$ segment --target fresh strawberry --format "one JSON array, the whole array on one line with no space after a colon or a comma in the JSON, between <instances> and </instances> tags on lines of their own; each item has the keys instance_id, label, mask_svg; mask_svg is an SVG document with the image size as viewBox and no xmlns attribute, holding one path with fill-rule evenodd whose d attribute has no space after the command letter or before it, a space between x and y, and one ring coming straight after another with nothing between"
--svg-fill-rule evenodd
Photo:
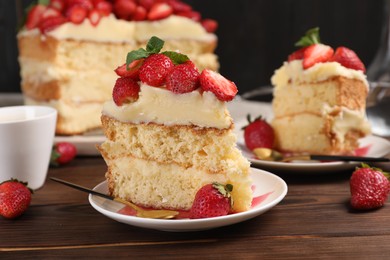
<instances>
[{"instance_id":1,"label":"fresh strawberry","mask_svg":"<svg viewBox=\"0 0 390 260\"><path fill-rule=\"evenodd\" d=\"M35 5L29 12L26 19L26 28L30 30L31 29L37 28L41 20L42 16L42 15L47 8L47 6L41 5Z\"/></svg>"},{"instance_id":2,"label":"fresh strawberry","mask_svg":"<svg viewBox=\"0 0 390 260\"><path fill-rule=\"evenodd\" d=\"M115 70L116 74L121 77L128 77L134 80L135 81L139 81L139 70L142 64L144 59L138 59L140 60L135 60L129 64L128 68L127 70L127 65L126 63L120 66L116 69Z\"/></svg>"},{"instance_id":3,"label":"fresh strawberry","mask_svg":"<svg viewBox=\"0 0 390 260\"><path fill-rule=\"evenodd\" d=\"M72 8L74 6L80 6L84 7L87 11L92 10L94 6L91 0L67 0L67 8Z\"/></svg>"},{"instance_id":4,"label":"fresh strawberry","mask_svg":"<svg viewBox=\"0 0 390 260\"><path fill-rule=\"evenodd\" d=\"M98 10L101 16L107 16L111 14L113 10L113 7L111 3L106 1L101 1L95 4L95 9Z\"/></svg>"},{"instance_id":5,"label":"fresh strawberry","mask_svg":"<svg viewBox=\"0 0 390 260\"><path fill-rule=\"evenodd\" d=\"M117 106L121 106L126 103L130 103L136 101L139 97L140 86L139 86L137 82L136 82L130 78L126 77L122 77L124 78L118 78L114 86L112 95L114 101Z\"/></svg>"},{"instance_id":6,"label":"fresh strawberry","mask_svg":"<svg viewBox=\"0 0 390 260\"><path fill-rule=\"evenodd\" d=\"M167 76L173 67L174 65L170 58L162 54L152 54L144 60L143 64L140 68L139 75L141 81L151 86L155 86L155 87L163 85Z\"/></svg>"},{"instance_id":7,"label":"fresh strawberry","mask_svg":"<svg viewBox=\"0 0 390 260\"><path fill-rule=\"evenodd\" d=\"M274 144L275 137L273 128L260 116L253 121L252 122L249 114L247 118L249 124L244 127L244 137L245 143L248 149L252 151L257 148L267 148L272 149Z\"/></svg>"},{"instance_id":8,"label":"fresh strawberry","mask_svg":"<svg viewBox=\"0 0 390 260\"><path fill-rule=\"evenodd\" d=\"M170 0L167 2L172 8L174 13L185 12L193 10L191 9L193 8L189 5L181 1L175 0Z\"/></svg>"},{"instance_id":9,"label":"fresh strawberry","mask_svg":"<svg viewBox=\"0 0 390 260\"><path fill-rule=\"evenodd\" d=\"M114 13L118 16L118 18L126 20L130 20L131 16L132 16L136 9L137 5L134 0L117 0L114 2L113 9Z\"/></svg>"},{"instance_id":10,"label":"fresh strawberry","mask_svg":"<svg viewBox=\"0 0 390 260\"><path fill-rule=\"evenodd\" d=\"M66 4L66 0L50 0L49 4L48 6L57 10L60 12L64 11L65 9Z\"/></svg>"},{"instance_id":11,"label":"fresh strawberry","mask_svg":"<svg viewBox=\"0 0 390 260\"><path fill-rule=\"evenodd\" d=\"M80 5L73 5L67 12L67 16L70 21L75 24L81 24L87 16L88 14L88 10L84 7Z\"/></svg>"},{"instance_id":12,"label":"fresh strawberry","mask_svg":"<svg viewBox=\"0 0 390 260\"><path fill-rule=\"evenodd\" d=\"M63 165L68 163L73 160L77 153L77 148L72 143L66 142L59 142L55 144L54 143L52 150L50 162L50 165L55 166Z\"/></svg>"},{"instance_id":13,"label":"fresh strawberry","mask_svg":"<svg viewBox=\"0 0 390 260\"><path fill-rule=\"evenodd\" d=\"M152 20L158 20L163 19L169 16L173 13L173 8L169 5L166 3L161 2L157 2L151 7L147 16L148 20L154 21Z\"/></svg>"},{"instance_id":14,"label":"fresh strawberry","mask_svg":"<svg viewBox=\"0 0 390 260\"><path fill-rule=\"evenodd\" d=\"M200 87L205 91L209 91L213 93L219 100L224 101L230 101L234 98L238 91L236 85L231 81L227 79L220 74L211 70L207 69L204 69L201 74L199 79L200 81Z\"/></svg>"},{"instance_id":15,"label":"fresh strawberry","mask_svg":"<svg viewBox=\"0 0 390 260\"><path fill-rule=\"evenodd\" d=\"M372 168L367 165L363 164L361 168L357 168L353 173L350 179L351 204L352 208L365 210L378 208L383 206L387 200L390 190L390 182L381 169L376 168Z\"/></svg>"},{"instance_id":16,"label":"fresh strawberry","mask_svg":"<svg viewBox=\"0 0 390 260\"><path fill-rule=\"evenodd\" d=\"M62 16L61 12L54 8L49 7L49 8L46 9L43 13L41 17L42 21L43 20L47 18L52 17Z\"/></svg>"},{"instance_id":17,"label":"fresh strawberry","mask_svg":"<svg viewBox=\"0 0 390 260\"><path fill-rule=\"evenodd\" d=\"M101 19L101 15L99 11L96 9L94 9L90 11L88 15L88 18L90 22L93 26L97 26Z\"/></svg>"},{"instance_id":18,"label":"fresh strawberry","mask_svg":"<svg viewBox=\"0 0 390 260\"><path fill-rule=\"evenodd\" d=\"M178 94L187 93L192 91L198 88L199 84L199 78L200 74L196 67L190 60L185 63L181 64L175 66L168 75L166 79L166 88L174 93Z\"/></svg>"},{"instance_id":19,"label":"fresh strawberry","mask_svg":"<svg viewBox=\"0 0 390 260\"><path fill-rule=\"evenodd\" d=\"M361 70L364 74L366 71L366 69L363 63L354 51L348 48L342 46L337 48L333 56L330 60L330 61L334 61L339 63L345 67L348 68L356 70Z\"/></svg>"},{"instance_id":20,"label":"fresh strawberry","mask_svg":"<svg viewBox=\"0 0 390 260\"><path fill-rule=\"evenodd\" d=\"M205 29L207 32L212 33L216 31L218 27L218 22L212 19L203 19L201 22L201 24Z\"/></svg>"},{"instance_id":21,"label":"fresh strawberry","mask_svg":"<svg viewBox=\"0 0 390 260\"><path fill-rule=\"evenodd\" d=\"M157 0L138 0L139 5L143 7L148 11L149 11L156 1Z\"/></svg>"},{"instance_id":22,"label":"fresh strawberry","mask_svg":"<svg viewBox=\"0 0 390 260\"><path fill-rule=\"evenodd\" d=\"M189 214L190 218L194 219L214 217L222 216L227 215L230 211L233 204L233 200L230 193L234 187L230 184L224 185L217 183L208 184L199 189L195 196L195 198Z\"/></svg>"},{"instance_id":23,"label":"fresh strawberry","mask_svg":"<svg viewBox=\"0 0 390 260\"><path fill-rule=\"evenodd\" d=\"M303 69L307 69L313 66L318 63L325 62L329 61L333 55L334 51L331 47L323 44L314 44L307 47L308 48L304 51L303 64Z\"/></svg>"},{"instance_id":24,"label":"fresh strawberry","mask_svg":"<svg viewBox=\"0 0 390 260\"><path fill-rule=\"evenodd\" d=\"M200 13L196 11L191 10L191 11L178 12L177 15L180 16L186 17L193 20L197 22L200 22L202 18Z\"/></svg>"},{"instance_id":25,"label":"fresh strawberry","mask_svg":"<svg viewBox=\"0 0 390 260\"><path fill-rule=\"evenodd\" d=\"M304 53L307 48L308 47L303 47L292 53L288 56L288 61L290 62L294 60L302 60L304 57Z\"/></svg>"},{"instance_id":26,"label":"fresh strawberry","mask_svg":"<svg viewBox=\"0 0 390 260\"><path fill-rule=\"evenodd\" d=\"M50 17L44 20L39 24L39 28L42 34L46 34L48 32L56 28L66 22L67 22L66 18L63 17L63 16L60 16L56 17Z\"/></svg>"},{"instance_id":27,"label":"fresh strawberry","mask_svg":"<svg viewBox=\"0 0 390 260\"><path fill-rule=\"evenodd\" d=\"M13 219L23 214L28 208L31 202L31 195L32 191L27 187L27 183L20 182L12 178L11 180L0 183L0 215L8 219Z\"/></svg>"},{"instance_id":28,"label":"fresh strawberry","mask_svg":"<svg viewBox=\"0 0 390 260\"><path fill-rule=\"evenodd\" d=\"M146 19L147 15L147 11L143 6L139 5L138 5L135 10L132 16L132 20L137 21L142 21Z\"/></svg>"}]
</instances>

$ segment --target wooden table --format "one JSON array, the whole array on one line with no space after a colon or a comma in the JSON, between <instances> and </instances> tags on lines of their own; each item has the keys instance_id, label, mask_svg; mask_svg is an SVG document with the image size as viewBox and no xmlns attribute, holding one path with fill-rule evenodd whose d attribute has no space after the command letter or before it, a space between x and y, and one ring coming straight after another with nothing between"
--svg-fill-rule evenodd
<instances>
[{"instance_id":1,"label":"wooden table","mask_svg":"<svg viewBox=\"0 0 390 260\"><path fill-rule=\"evenodd\" d=\"M116 222L95 211L90 205L86 194L47 179L45 186L34 193L32 204L26 213L17 220L7 220L0 217L0 259L21 259L32 258L37 259L78 258L123 258L134 259L138 258L187 259L213 258L220 259L301 259L334 258L338 257L350 259L390 259L390 201L381 209L368 212L356 212L349 208L349 179L351 172L347 172L311 175L279 174L287 183L289 188L288 194L282 202L264 214L250 220L230 226L200 232L165 232L139 228ZM98 157L80 157L63 167L49 169L48 176L58 177L91 188L104 180L106 165L102 158Z\"/></svg>"}]
</instances>

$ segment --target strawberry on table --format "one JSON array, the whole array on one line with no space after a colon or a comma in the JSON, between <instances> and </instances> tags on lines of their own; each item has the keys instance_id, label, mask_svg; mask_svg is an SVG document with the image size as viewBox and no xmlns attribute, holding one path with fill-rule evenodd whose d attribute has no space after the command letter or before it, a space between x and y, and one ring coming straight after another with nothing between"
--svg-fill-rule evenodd
<instances>
[{"instance_id":1,"label":"strawberry on table","mask_svg":"<svg viewBox=\"0 0 390 260\"><path fill-rule=\"evenodd\" d=\"M27 187L27 183L20 182L14 179L13 179L0 183L0 215L4 217L9 219L13 219L23 214L28 208L30 204L31 200L31 195L32 191Z\"/></svg>"},{"instance_id":2,"label":"strawberry on table","mask_svg":"<svg viewBox=\"0 0 390 260\"><path fill-rule=\"evenodd\" d=\"M245 143L248 149L252 151L257 148L267 148L272 149L273 147L275 138L274 131L271 125L267 122L260 116L253 121L251 119L249 114L247 117L248 121L248 125L244 127L244 137Z\"/></svg>"},{"instance_id":3,"label":"strawberry on table","mask_svg":"<svg viewBox=\"0 0 390 260\"><path fill-rule=\"evenodd\" d=\"M73 160L77 153L77 151L76 147L72 143L66 142L59 142L55 144L54 143L52 150L50 161L50 165L55 166L63 165L68 163L72 160Z\"/></svg>"},{"instance_id":4,"label":"strawberry on table","mask_svg":"<svg viewBox=\"0 0 390 260\"><path fill-rule=\"evenodd\" d=\"M231 81L227 79L220 74L211 70L207 69L204 69L201 74L200 77L200 87L205 91L209 91L215 94L215 95L219 100L224 101L230 101L234 98L238 91L236 85Z\"/></svg>"},{"instance_id":5,"label":"strawberry on table","mask_svg":"<svg viewBox=\"0 0 390 260\"><path fill-rule=\"evenodd\" d=\"M227 215L230 211L233 204L233 200L230 194L234 187L230 184L224 185L215 182L214 183L205 185L197 192L192 206L189 214L191 219L205 218L222 216Z\"/></svg>"},{"instance_id":6,"label":"strawberry on table","mask_svg":"<svg viewBox=\"0 0 390 260\"><path fill-rule=\"evenodd\" d=\"M385 173L380 169L371 167L365 164L362 164L362 167L356 169L353 173L350 179L351 205L354 209L366 210L378 208L383 206L386 202L390 191L390 187L389 174Z\"/></svg>"}]
</instances>

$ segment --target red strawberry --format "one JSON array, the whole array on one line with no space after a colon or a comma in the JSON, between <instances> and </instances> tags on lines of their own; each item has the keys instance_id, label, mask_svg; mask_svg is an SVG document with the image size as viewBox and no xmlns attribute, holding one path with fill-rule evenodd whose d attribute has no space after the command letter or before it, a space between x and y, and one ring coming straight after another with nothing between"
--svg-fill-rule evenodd
<instances>
[{"instance_id":1,"label":"red strawberry","mask_svg":"<svg viewBox=\"0 0 390 260\"><path fill-rule=\"evenodd\" d=\"M173 9L171 6L166 3L165 3L160 2L156 3L151 7L147 16L148 19L152 21L154 20L158 20L163 19L169 16L173 13Z\"/></svg>"},{"instance_id":2,"label":"red strawberry","mask_svg":"<svg viewBox=\"0 0 390 260\"><path fill-rule=\"evenodd\" d=\"M207 32L212 33L216 31L218 27L218 25L217 21L216 21L212 19L203 19L201 22L201 24L205 29Z\"/></svg>"},{"instance_id":3,"label":"red strawberry","mask_svg":"<svg viewBox=\"0 0 390 260\"><path fill-rule=\"evenodd\" d=\"M136 101L139 97L140 86L139 86L137 82L136 82L130 78L126 77L122 77L124 78L119 78L117 79L113 89L113 99L115 103L117 106L121 106L125 103L130 103Z\"/></svg>"},{"instance_id":4,"label":"red strawberry","mask_svg":"<svg viewBox=\"0 0 390 260\"><path fill-rule=\"evenodd\" d=\"M211 70L207 69L204 69L201 74L199 79L200 81L200 87L205 91L209 91L215 94L215 95L219 100L224 101L230 101L234 98L238 91L236 85L231 81L227 79L220 74Z\"/></svg>"},{"instance_id":5,"label":"red strawberry","mask_svg":"<svg viewBox=\"0 0 390 260\"><path fill-rule=\"evenodd\" d=\"M139 5L143 7L148 11L149 11L154 4L156 0L138 0Z\"/></svg>"},{"instance_id":6,"label":"red strawberry","mask_svg":"<svg viewBox=\"0 0 390 260\"><path fill-rule=\"evenodd\" d=\"M37 28L41 20L42 16L42 15L47 8L47 6L41 5L35 5L29 12L26 19L26 28L30 30L31 29Z\"/></svg>"},{"instance_id":7,"label":"red strawberry","mask_svg":"<svg viewBox=\"0 0 390 260\"><path fill-rule=\"evenodd\" d=\"M114 3L113 9L115 14L119 17L118 18L126 20L130 20L131 16L132 16L136 9L137 5L134 0L116 0Z\"/></svg>"},{"instance_id":8,"label":"red strawberry","mask_svg":"<svg viewBox=\"0 0 390 260\"><path fill-rule=\"evenodd\" d=\"M300 49L299 49L296 51L292 53L288 56L288 61L290 62L294 60L300 60L304 58L304 53L307 48L308 47L304 47Z\"/></svg>"},{"instance_id":9,"label":"red strawberry","mask_svg":"<svg viewBox=\"0 0 390 260\"><path fill-rule=\"evenodd\" d=\"M77 149L72 143L66 142L59 142L53 145L50 163L52 166L56 166L66 164L73 160L77 153Z\"/></svg>"},{"instance_id":10,"label":"red strawberry","mask_svg":"<svg viewBox=\"0 0 390 260\"><path fill-rule=\"evenodd\" d=\"M141 66L143 63L144 59L138 59L140 60L135 60L129 64L129 68L127 70L127 66L126 63L120 66L116 69L115 70L116 74L121 77L128 77L134 80L135 81L139 81L139 70Z\"/></svg>"},{"instance_id":11,"label":"red strawberry","mask_svg":"<svg viewBox=\"0 0 390 260\"><path fill-rule=\"evenodd\" d=\"M356 53L352 50L342 46L337 48L333 56L330 60L330 61L334 61L339 63L345 67L348 68L356 70L361 70L364 74L366 71L366 69L363 63L359 58Z\"/></svg>"},{"instance_id":12,"label":"red strawberry","mask_svg":"<svg viewBox=\"0 0 390 260\"><path fill-rule=\"evenodd\" d=\"M234 187L230 184L224 185L217 183L212 184L208 184L199 189L195 196L193 204L190 210L190 218L194 219L203 218L215 217L227 215L230 211L233 203L230 193Z\"/></svg>"},{"instance_id":13,"label":"red strawberry","mask_svg":"<svg viewBox=\"0 0 390 260\"><path fill-rule=\"evenodd\" d=\"M67 8L72 8L74 6L80 6L84 7L87 11L92 10L94 6L91 0L67 0Z\"/></svg>"},{"instance_id":14,"label":"red strawberry","mask_svg":"<svg viewBox=\"0 0 390 260\"><path fill-rule=\"evenodd\" d=\"M50 17L44 20L39 24L39 28L42 34L45 34L51 30L55 29L56 28L66 22L67 22L66 18L65 18L62 16L58 16L56 17Z\"/></svg>"},{"instance_id":15,"label":"red strawberry","mask_svg":"<svg viewBox=\"0 0 390 260\"><path fill-rule=\"evenodd\" d=\"M248 120L249 124L244 128L244 137L245 143L248 149L252 151L256 148L267 148L272 149L274 144L275 137L273 128L263 119L262 120L261 116L257 118L252 122L248 114Z\"/></svg>"},{"instance_id":16,"label":"red strawberry","mask_svg":"<svg viewBox=\"0 0 390 260\"><path fill-rule=\"evenodd\" d=\"M67 12L67 16L70 21L75 24L81 24L87 16L88 14L88 10L84 7L80 5L73 5Z\"/></svg>"},{"instance_id":17,"label":"red strawberry","mask_svg":"<svg viewBox=\"0 0 390 260\"><path fill-rule=\"evenodd\" d=\"M104 1L101 1L95 4L95 9L98 10L101 16L107 16L111 14L113 9L112 3Z\"/></svg>"},{"instance_id":18,"label":"red strawberry","mask_svg":"<svg viewBox=\"0 0 390 260\"><path fill-rule=\"evenodd\" d=\"M174 66L174 65L170 58L162 54L153 54L146 58L139 70L139 76L141 81L151 86L160 86L164 84L167 76L171 70Z\"/></svg>"},{"instance_id":19,"label":"red strawberry","mask_svg":"<svg viewBox=\"0 0 390 260\"><path fill-rule=\"evenodd\" d=\"M31 195L32 191L27 187L27 183L20 182L12 178L11 180L0 183L0 215L8 219L13 219L21 215L26 211L30 204L31 200Z\"/></svg>"},{"instance_id":20,"label":"red strawberry","mask_svg":"<svg viewBox=\"0 0 390 260\"><path fill-rule=\"evenodd\" d=\"M101 17L101 16L100 12L96 9L94 9L89 12L88 17L90 22L93 26L97 26L100 21Z\"/></svg>"},{"instance_id":21,"label":"red strawberry","mask_svg":"<svg viewBox=\"0 0 390 260\"><path fill-rule=\"evenodd\" d=\"M174 13L183 12L191 11L192 9L193 8L189 5L183 2L176 0L172 0L168 1L168 3L172 8Z\"/></svg>"},{"instance_id":22,"label":"red strawberry","mask_svg":"<svg viewBox=\"0 0 390 260\"><path fill-rule=\"evenodd\" d=\"M318 63L329 61L332 56L333 56L334 50L329 46L322 44L315 44L308 46L306 50L304 51L303 64L303 69L307 69Z\"/></svg>"},{"instance_id":23,"label":"red strawberry","mask_svg":"<svg viewBox=\"0 0 390 260\"><path fill-rule=\"evenodd\" d=\"M178 12L177 15L180 16L186 17L193 20L197 22L200 22L202 18L200 13L196 11L191 10L191 11Z\"/></svg>"},{"instance_id":24,"label":"red strawberry","mask_svg":"<svg viewBox=\"0 0 390 260\"><path fill-rule=\"evenodd\" d=\"M62 12L65 8L66 4L66 0L50 0L50 2L48 6L57 10L60 12Z\"/></svg>"},{"instance_id":25,"label":"red strawberry","mask_svg":"<svg viewBox=\"0 0 390 260\"><path fill-rule=\"evenodd\" d=\"M357 168L353 173L350 179L351 206L356 209L361 209L365 210L378 208L383 206L387 200L390 190L390 182L381 170L377 168L372 168L367 165L363 164L361 168Z\"/></svg>"},{"instance_id":26,"label":"red strawberry","mask_svg":"<svg viewBox=\"0 0 390 260\"><path fill-rule=\"evenodd\" d=\"M140 6L137 6L133 14L132 19L135 21L142 21L146 19L147 15L147 11L144 7L139 5Z\"/></svg>"},{"instance_id":27,"label":"red strawberry","mask_svg":"<svg viewBox=\"0 0 390 260\"><path fill-rule=\"evenodd\" d=\"M176 94L187 93L192 91L198 88L199 84L199 78L200 74L196 67L190 60L185 63L181 64L174 67L168 75L166 79L166 88Z\"/></svg>"},{"instance_id":28,"label":"red strawberry","mask_svg":"<svg viewBox=\"0 0 390 260\"><path fill-rule=\"evenodd\" d=\"M54 8L49 7L49 8L46 9L43 13L41 17L42 21L43 20L47 18L52 17L62 16L61 12Z\"/></svg>"}]
</instances>

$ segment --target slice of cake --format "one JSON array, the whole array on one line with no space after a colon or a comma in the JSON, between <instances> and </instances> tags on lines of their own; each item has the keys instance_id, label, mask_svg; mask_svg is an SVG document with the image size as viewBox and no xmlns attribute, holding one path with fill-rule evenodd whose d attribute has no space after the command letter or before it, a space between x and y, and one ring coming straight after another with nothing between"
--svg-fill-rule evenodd
<instances>
[{"instance_id":1,"label":"slice of cake","mask_svg":"<svg viewBox=\"0 0 390 260\"><path fill-rule=\"evenodd\" d=\"M56 133L65 135L80 134L92 129L100 127L100 116L102 104L111 97L111 89L116 79L112 72L112 68L118 64L125 62L124 58L129 50L134 50L143 46L152 35L156 35L166 40L167 48L187 53L201 71L205 68L218 69L219 65L214 51L217 43L217 38L214 32L217 25L215 21L208 19L201 19L201 15L186 4L180 1L138 1L120 0L114 1L68 0L60 1L50 0L48 6L42 5L36 5L29 11L25 25L18 34L19 58L22 90L26 104L33 105L46 105L54 107L58 110L58 119Z\"/></svg>"},{"instance_id":2,"label":"slice of cake","mask_svg":"<svg viewBox=\"0 0 390 260\"><path fill-rule=\"evenodd\" d=\"M250 164L241 154L236 145L236 137L233 131L234 125L225 103L232 100L237 92L236 85L217 73L206 69L200 74L188 57L175 52L159 52L163 42L153 36L145 50L128 53L128 63L115 70L119 76L113 90L113 99L104 104L101 120L107 140L98 147L109 167L106 175L110 194L146 207L185 210L190 210L196 193L201 187L214 182L233 185L232 196L234 203L232 208L234 212L246 211L250 208L252 197L250 173Z\"/></svg>"},{"instance_id":3,"label":"slice of cake","mask_svg":"<svg viewBox=\"0 0 390 260\"><path fill-rule=\"evenodd\" d=\"M321 154L353 154L358 145L358 139L370 133L370 127L366 118L366 99L368 92L368 83L366 79L364 65L353 51L344 47L337 48L335 52L330 46L320 44L318 40L318 29L308 31L308 34L300 42L308 43L296 52L292 53L282 67L276 70L271 80L274 87L273 110L274 116L272 123L275 133L275 148L285 152Z\"/></svg>"}]
</instances>

